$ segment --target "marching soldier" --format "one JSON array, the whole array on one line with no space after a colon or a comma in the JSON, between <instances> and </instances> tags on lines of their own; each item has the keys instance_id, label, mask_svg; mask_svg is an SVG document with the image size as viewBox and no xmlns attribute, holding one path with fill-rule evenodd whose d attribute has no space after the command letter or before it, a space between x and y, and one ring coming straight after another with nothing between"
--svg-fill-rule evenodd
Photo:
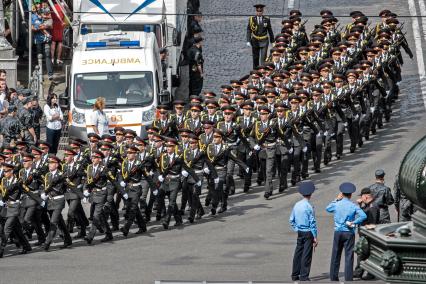
<instances>
[{"instance_id":1,"label":"marching soldier","mask_svg":"<svg viewBox=\"0 0 426 284\"><path fill-rule=\"evenodd\" d=\"M6 211L5 219L5 223L3 227L3 233L1 242L0 247L0 258L2 258L4 253L5 248L8 240L12 233L13 233L23 247L21 254L24 254L31 250L31 247L23 232L21 225L19 221L19 215L21 208L21 203L20 198L22 194L22 188L18 180L13 173L14 165L7 163L2 163L4 176L1 181L1 194L0 207L4 207L7 206Z\"/></svg>"},{"instance_id":2,"label":"marching soldier","mask_svg":"<svg viewBox=\"0 0 426 284\"><path fill-rule=\"evenodd\" d=\"M217 127L224 135L224 139L229 151L231 151L233 155L237 155L236 151L238 147L239 142L239 138L237 132L236 124L234 121L234 114L236 110L233 106L227 106L222 109L224 116L224 120L217 123ZM228 159L227 172L225 184L226 186L225 191L230 195L235 194L235 182L233 176L234 175L235 163L232 159Z\"/></svg>"},{"instance_id":3,"label":"marching soldier","mask_svg":"<svg viewBox=\"0 0 426 284\"><path fill-rule=\"evenodd\" d=\"M279 177L280 181L279 186L279 193L284 192L288 187L287 179L288 171L290 167L290 156L293 150L292 145L292 132L293 130L287 119L287 115L288 107L282 103L278 103L274 106L277 112L277 127L278 137L276 151L276 157L278 157L277 164L279 171Z\"/></svg>"},{"instance_id":4,"label":"marching soldier","mask_svg":"<svg viewBox=\"0 0 426 284\"><path fill-rule=\"evenodd\" d=\"M172 216L173 214L175 221L175 226L179 226L182 225L182 218L177 206L176 201L177 195L181 187L181 173L183 168L194 179L197 187L201 187L201 181L195 173L193 169L189 168L184 162L182 158L176 152L177 140L168 137L166 144L166 152L160 155L160 164L158 169L159 173L158 180L161 184L161 187L158 193L158 199L160 211L165 207L165 196L169 196L169 204L166 213L166 217L162 224L167 231Z\"/></svg>"},{"instance_id":5,"label":"marching soldier","mask_svg":"<svg viewBox=\"0 0 426 284\"><path fill-rule=\"evenodd\" d=\"M143 177L147 178L148 175L140 160L137 159L138 148L134 145L130 145L127 151L127 158L123 161L119 177L122 195L126 204L126 214L127 218L124 226L120 229L124 236L128 235L131 225L136 221L139 229L135 234L141 234L147 231L145 219L142 216L139 206L139 202L142 194L142 186L141 182Z\"/></svg>"},{"instance_id":6,"label":"marching soldier","mask_svg":"<svg viewBox=\"0 0 426 284\"><path fill-rule=\"evenodd\" d=\"M301 165L300 160L301 162L301 157L302 151L306 146L303 137L303 129L301 129L299 121L300 117L300 113L299 108L300 98L296 96L289 97L290 105L290 110L286 113L287 118L287 122L289 123L292 128L292 144L293 148L288 151L291 156L291 160L293 165L292 177L291 178L291 183L293 186L300 181Z\"/></svg>"},{"instance_id":7,"label":"marching soldier","mask_svg":"<svg viewBox=\"0 0 426 284\"><path fill-rule=\"evenodd\" d=\"M202 122L204 131L199 137L200 139L199 138L200 149L204 151L211 142L212 144L213 138L213 131L215 123L212 121L206 120Z\"/></svg>"},{"instance_id":8,"label":"marching soldier","mask_svg":"<svg viewBox=\"0 0 426 284\"><path fill-rule=\"evenodd\" d=\"M240 175L245 176L244 183L244 192L248 192L250 188L253 169L255 162L255 156L251 147L250 140L250 135L254 126L256 119L252 114L254 104L250 101L246 101L240 105L243 111L243 115L238 117L237 118L236 123L238 126L236 131L239 136L241 142L238 144L238 148L237 157L246 164L249 168L249 172L244 175L244 170L242 167L240 170Z\"/></svg>"},{"instance_id":9,"label":"marching soldier","mask_svg":"<svg viewBox=\"0 0 426 284\"><path fill-rule=\"evenodd\" d=\"M259 108L260 114L260 120L256 121L253 128L251 135L252 139L253 149L259 153L258 155L260 162L260 171L265 178L265 191L264 196L266 200L271 196L273 191L272 174L272 170L274 162L275 157L277 136L278 135L276 121L275 119L269 119L270 110L267 106L263 106ZM258 178L258 185L260 180Z\"/></svg>"},{"instance_id":10,"label":"marching soldier","mask_svg":"<svg viewBox=\"0 0 426 284\"><path fill-rule=\"evenodd\" d=\"M65 206L65 188L64 184L65 180L63 173L58 169L61 162L59 158L53 155L49 155L48 164L49 172L45 176L44 192L41 194L41 198L47 205L47 209L50 215L50 229L44 245L44 250L48 251L52 242L53 242L55 236L58 228L61 230L64 238L64 243L60 248L66 248L72 245L72 240L62 216L62 211Z\"/></svg>"},{"instance_id":11,"label":"marching soldier","mask_svg":"<svg viewBox=\"0 0 426 284\"><path fill-rule=\"evenodd\" d=\"M199 138L194 134L190 134L189 137L190 149L185 150L183 154L183 159L187 167L194 169L195 173L202 183L203 178L203 174L206 172L212 175L213 178L217 178L217 174L214 168L207 157L204 151L200 150L199 145ZM186 170L182 170L182 176L187 178L187 182L189 197L191 200L190 205L191 203L190 213L188 219L189 223L193 223L195 219L200 219L205 214L204 210L200 201L201 190L201 186L197 186L195 180Z\"/></svg>"},{"instance_id":12,"label":"marching soldier","mask_svg":"<svg viewBox=\"0 0 426 284\"><path fill-rule=\"evenodd\" d=\"M80 232L73 238L84 238L86 235L86 228L89 224L83 208L81 202L82 199L84 199L83 192L83 187L82 178L84 174L84 168L81 167L81 164L77 163L74 159L77 154L72 147L68 146L64 151L64 157L63 172L65 179L66 192L65 193L65 198L68 204L67 223L67 228L71 233L75 222L80 228Z\"/></svg>"},{"instance_id":13,"label":"marching soldier","mask_svg":"<svg viewBox=\"0 0 426 284\"><path fill-rule=\"evenodd\" d=\"M173 137L177 135L177 130L175 129L175 125L171 119L169 117L168 107L165 105L161 105L157 106L157 110L159 110L159 114L160 114L159 118L154 120L152 125L158 128L159 130L159 134L165 136L169 137Z\"/></svg>"},{"instance_id":14,"label":"marching soldier","mask_svg":"<svg viewBox=\"0 0 426 284\"><path fill-rule=\"evenodd\" d=\"M261 4L257 4L253 6L256 8L256 16L251 16L248 23L247 28L247 32L246 36L247 40L247 46L252 47L253 65L253 70L260 65L263 65L267 56L267 52L269 43L270 42L273 43L274 39L274 35L269 17L263 16L263 13L265 5ZM269 41L268 40L268 34L269 36Z\"/></svg>"},{"instance_id":15,"label":"marching soldier","mask_svg":"<svg viewBox=\"0 0 426 284\"><path fill-rule=\"evenodd\" d=\"M174 109L174 113L172 113L170 119L174 122L175 126L178 130L184 128L185 116L184 112L185 102L181 100L175 100L173 101Z\"/></svg>"},{"instance_id":16,"label":"marching soldier","mask_svg":"<svg viewBox=\"0 0 426 284\"><path fill-rule=\"evenodd\" d=\"M42 184L42 179L39 173L33 166L34 155L27 153L23 157L23 168L19 172L18 180L23 188L21 199L22 205L21 215L23 220L22 224L27 235L30 239L33 228L37 234L38 242L34 245L39 246L45 242L45 234L41 225L41 209L40 204L42 201L40 197L40 187Z\"/></svg>"},{"instance_id":17,"label":"marching soldier","mask_svg":"<svg viewBox=\"0 0 426 284\"><path fill-rule=\"evenodd\" d=\"M204 108L199 104L191 104L190 108L191 112L191 117L190 117L186 119L184 124L184 128L191 130L192 132L198 136L200 135L202 131L202 127L201 112Z\"/></svg>"},{"instance_id":18,"label":"marching soldier","mask_svg":"<svg viewBox=\"0 0 426 284\"><path fill-rule=\"evenodd\" d=\"M244 168L246 173L249 173L249 168L230 151L227 145L223 143L224 133L218 129L214 129L213 139L213 143L209 144L206 150L207 157L212 165L214 166L217 173L217 177L211 173L207 172L208 178L208 188L212 206L211 211L211 215L216 215L217 209L220 201L221 203L221 207L218 212L219 213L227 211L227 207L228 193L224 187L224 183L226 182L227 178L227 170L228 160L231 159L241 167Z\"/></svg>"},{"instance_id":19,"label":"marching soldier","mask_svg":"<svg viewBox=\"0 0 426 284\"><path fill-rule=\"evenodd\" d=\"M94 238L97 230L101 231L105 231L105 237L100 241L102 242L111 241L113 238L110 226L107 221L106 213L104 207L107 201L108 193L107 187L109 182L108 179L114 179L109 174L108 170L102 163L104 156L102 152L98 150L93 150L91 155L92 163L86 168L86 177L83 194L85 198L90 198L90 200L94 209L93 214L92 224L90 229L88 235L84 238L89 245L92 244Z\"/></svg>"}]
</instances>

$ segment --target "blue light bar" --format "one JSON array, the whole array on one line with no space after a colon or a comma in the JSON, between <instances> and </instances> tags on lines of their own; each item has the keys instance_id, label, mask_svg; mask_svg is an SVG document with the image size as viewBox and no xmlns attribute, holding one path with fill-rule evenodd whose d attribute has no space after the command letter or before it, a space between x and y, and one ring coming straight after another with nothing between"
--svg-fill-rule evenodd
<instances>
[{"instance_id":1,"label":"blue light bar","mask_svg":"<svg viewBox=\"0 0 426 284\"><path fill-rule=\"evenodd\" d=\"M140 46L140 41L120 41L120 46L125 47L129 47Z\"/></svg>"},{"instance_id":2,"label":"blue light bar","mask_svg":"<svg viewBox=\"0 0 426 284\"><path fill-rule=\"evenodd\" d=\"M86 48L94 48L105 47L107 46L106 42L87 42L86 44Z\"/></svg>"},{"instance_id":3,"label":"blue light bar","mask_svg":"<svg viewBox=\"0 0 426 284\"><path fill-rule=\"evenodd\" d=\"M108 42L104 41L100 41L98 42L87 42L86 44L86 48L104 48L110 46L130 47L139 47L140 45L140 41L114 41Z\"/></svg>"}]
</instances>

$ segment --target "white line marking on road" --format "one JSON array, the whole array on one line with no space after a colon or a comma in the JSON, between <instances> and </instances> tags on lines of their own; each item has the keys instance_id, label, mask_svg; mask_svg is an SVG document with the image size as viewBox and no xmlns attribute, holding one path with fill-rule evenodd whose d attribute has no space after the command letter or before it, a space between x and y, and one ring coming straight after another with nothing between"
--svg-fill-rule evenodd
<instances>
[{"instance_id":1,"label":"white line marking on road","mask_svg":"<svg viewBox=\"0 0 426 284\"><path fill-rule=\"evenodd\" d=\"M295 0L289 0L288 3L288 9L293 9L294 8L294 4Z\"/></svg>"},{"instance_id":2,"label":"white line marking on road","mask_svg":"<svg viewBox=\"0 0 426 284\"><path fill-rule=\"evenodd\" d=\"M421 38L420 29L414 0L408 0L409 10L412 17L411 19L412 23L413 35L415 43L416 51L416 56L419 75L420 79L420 83L421 91L425 108L426 108L426 81L426 73L423 55L423 52ZM426 16L426 9L424 0L419 1L420 12L422 16L422 20L423 28L424 30L426 27L426 19L423 17ZM426 34L425 39L426 41Z\"/></svg>"}]
</instances>

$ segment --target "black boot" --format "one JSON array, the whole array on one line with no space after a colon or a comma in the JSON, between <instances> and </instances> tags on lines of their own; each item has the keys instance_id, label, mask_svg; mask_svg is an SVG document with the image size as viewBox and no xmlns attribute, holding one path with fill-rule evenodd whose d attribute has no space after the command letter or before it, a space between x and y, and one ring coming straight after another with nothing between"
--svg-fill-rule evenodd
<instances>
[{"instance_id":1,"label":"black boot","mask_svg":"<svg viewBox=\"0 0 426 284\"><path fill-rule=\"evenodd\" d=\"M104 238L100 240L102 241L100 242L105 242L113 240L113 236L111 232L107 233L106 233Z\"/></svg>"}]
</instances>

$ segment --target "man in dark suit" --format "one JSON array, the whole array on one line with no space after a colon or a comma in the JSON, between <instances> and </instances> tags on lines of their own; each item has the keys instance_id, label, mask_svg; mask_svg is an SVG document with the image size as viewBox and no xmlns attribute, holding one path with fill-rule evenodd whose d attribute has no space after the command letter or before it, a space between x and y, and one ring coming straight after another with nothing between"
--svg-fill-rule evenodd
<instances>
[{"instance_id":1,"label":"man in dark suit","mask_svg":"<svg viewBox=\"0 0 426 284\"><path fill-rule=\"evenodd\" d=\"M246 38L247 38L247 46L252 46L253 64L253 70L259 65L259 59L260 61L260 65L263 65L266 59L269 42L270 42L273 43L274 39L274 35L269 17L263 16L263 12L265 5L261 4L257 4L253 6L256 8L256 16L251 16L249 19ZM269 41L268 40L268 33L269 35Z\"/></svg>"}]
</instances>

